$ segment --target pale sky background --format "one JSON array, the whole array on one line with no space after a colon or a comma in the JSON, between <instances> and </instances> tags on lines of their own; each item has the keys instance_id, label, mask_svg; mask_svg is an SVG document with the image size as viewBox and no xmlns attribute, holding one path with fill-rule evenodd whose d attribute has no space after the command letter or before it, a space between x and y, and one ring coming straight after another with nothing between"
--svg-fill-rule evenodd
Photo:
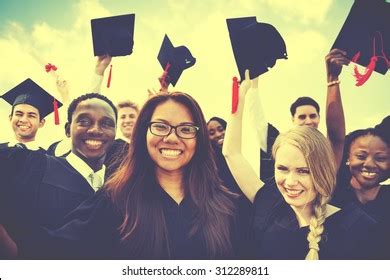
<instances>
[{"instance_id":1,"label":"pale sky background","mask_svg":"<svg viewBox=\"0 0 390 280\"><path fill-rule=\"evenodd\" d=\"M352 5L353 0L297 0L293 1L279 0L249 0L245 1L229 0L196 1L184 0L137 0L64 0L60 1L40 0L31 1L11 0L0 0L0 53L2 66L0 70L0 93L4 93L28 77L32 79L58 98L54 79L44 71L44 67L30 53L35 52L45 61L54 64L59 68L58 73L70 83L72 98L89 91L96 60L93 56L92 39L90 28L90 19L109 16L136 13L133 55L113 59L113 77L110 89L104 88L103 93L116 102L128 97L141 105L147 97L147 88L159 88L158 78L163 72L156 58L165 32L169 36L175 46L186 45L197 60L196 64L184 72L175 89L189 93L199 102L207 119L213 116L228 117L231 106L231 80L234 75L238 75L226 25L226 18L256 16L258 21L273 24L282 35L287 45L288 60L279 60L271 70L260 77L259 83L261 96L267 119L282 131L292 126L289 106L299 96L311 96L320 103L322 119L319 130L325 131L325 113L326 81L324 57L329 51ZM348 131L375 125L389 114L390 74L386 76L375 73L363 87L355 87L352 74L353 66L345 67L340 77L342 96ZM63 129L65 108L61 108L61 126L54 126L53 115L47 117L45 127L38 132L37 139L45 146L63 137ZM0 142L13 137L8 118L10 107L0 98Z\"/></svg>"}]
</instances>

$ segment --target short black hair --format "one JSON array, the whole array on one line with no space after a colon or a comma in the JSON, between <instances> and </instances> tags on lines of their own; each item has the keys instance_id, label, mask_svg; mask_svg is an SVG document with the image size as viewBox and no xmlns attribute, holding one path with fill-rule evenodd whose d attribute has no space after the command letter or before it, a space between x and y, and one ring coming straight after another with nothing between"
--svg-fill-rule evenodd
<instances>
[{"instance_id":1,"label":"short black hair","mask_svg":"<svg viewBox=\"0 0 390 280\"><path fill-rule=\"evenodd\" d=\"M226 130L227 124L227 122L223 119L215 116L211 118L210 119L207 123L207 125L212 121L216 121L220 123L222 127Z\"/></svg>"},{"instance_id":2,"label":"short black hair","mask_svg":"<svg viewBox=\"0 0 390 280\"><path fill-rule=\"evenodd\" d=\"M110 99L103 95L98 93L87 93L76 98L71 102L68 108L67 115L67 122L70 124L72 120L72 116L76 108L80 102L90 99L95 99L93 98L99 99L107 103L113 110L115 114L115 120L117 123L118 113L116 107Z\"/></svg>"},{"instance_id":3,"label":"short black hair","mask_svg":"<svg viewBox=\"0 0 390 280\"><path fill-rule=\"evenodd\" d=\"M356 130L346 135L344 144L343 155L340 167L338 171L337 178L337 185L343 188L350 185L351 174L348 167L346 163L349 157L351 145L359 138L369 135L379 137L389 148L390 144L390 140L386 132L382 130L375 127L376 128L369 128Z\"/></svg>"},{"instance_id":4,"label":"short black hair","mask_svg":"<svg viewBox=\"0 0 390 280\"><path fill-rule=\"evenodd\" d=\"M315 100L310 97L299 97L295 102L291 104L290 111L292 116L294 116L296 112L297 107L307 105L309 105L314 106L319 116L320 112L320 108L318 104Z\"/></svg>"}]
</instances>

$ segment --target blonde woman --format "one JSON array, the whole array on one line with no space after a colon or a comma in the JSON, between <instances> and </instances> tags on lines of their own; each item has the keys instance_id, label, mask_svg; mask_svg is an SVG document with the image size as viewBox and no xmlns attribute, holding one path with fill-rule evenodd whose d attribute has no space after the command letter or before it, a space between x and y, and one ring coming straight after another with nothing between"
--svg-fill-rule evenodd
<instances>
[{"instance_id":1,"label":"blonde woman","mask_svg":"<svg viewBox=\"0 0 390 280\"><path fill-rule=\"evenodd\" d=\"M241 153L241 130L242 114L245 101L245 95L251 85L258 82L249 80L249 74L247 70L245 80L241 83L238 110L232 115L227 127L223 148L223 152L232 173L243 192L254 205L254 217L253 228L255 236L256 258L273 259L361 259L376 258L379 254L379 249L380 238L370 238L376 228L376 222L364 212L351 204L343 209L338 208L328 204L335 187L336 169L335 161L331 147L328 141L318 130L304 126L294 128L286 133L280 135L276 140L272 150L275 161L275 179L273 183L265 184L260 180Z\"/></svg>"}]
</instances>

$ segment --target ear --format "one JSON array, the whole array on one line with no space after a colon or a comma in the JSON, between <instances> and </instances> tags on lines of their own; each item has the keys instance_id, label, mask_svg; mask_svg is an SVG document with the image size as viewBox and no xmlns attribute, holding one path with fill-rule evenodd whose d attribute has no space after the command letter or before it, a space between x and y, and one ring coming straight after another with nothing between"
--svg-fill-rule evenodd
<instances>
[{"instance_id":1,"label":"ear","mask_svg":"<svg viewBox=\"0 0 390 280\"><path fill-rule=\"evenodd\" d=\"M40 121L39 128L42 128L43 127L45 123L45 119L41 119Z\"/></svg>"},{"instance_id":2,"label":"ear","mask_svg":"<svg viewBox=\"0 0 390 280\"><path fill-rule=\"evenodd\" d=\"M70 124L67 122L65 125L65 134L69 139L70 137Z\"/></svg>"}]
</instances>

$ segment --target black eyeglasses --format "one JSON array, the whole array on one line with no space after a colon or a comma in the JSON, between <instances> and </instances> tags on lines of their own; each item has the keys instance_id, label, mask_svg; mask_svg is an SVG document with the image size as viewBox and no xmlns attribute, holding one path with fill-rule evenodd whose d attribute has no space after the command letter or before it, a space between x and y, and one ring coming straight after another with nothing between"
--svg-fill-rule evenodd
<instances>
[{"instance_id":1,"label":"black eyeglasses","mask_svg":"<svg viewBox=\"0 0 390 280\"><path fill-rule=\"evenodd\" d=\"M162 122L150 122L149 125L149 129L152 134L158 136L165 137L163 136L168 136L172 131L173 128L174 130L176 135L180 138L186 139L190 139L195 138L199 129L199 127L190 124L186 124L175 126L170 125Z\"/></svg>"}]
</instances>

